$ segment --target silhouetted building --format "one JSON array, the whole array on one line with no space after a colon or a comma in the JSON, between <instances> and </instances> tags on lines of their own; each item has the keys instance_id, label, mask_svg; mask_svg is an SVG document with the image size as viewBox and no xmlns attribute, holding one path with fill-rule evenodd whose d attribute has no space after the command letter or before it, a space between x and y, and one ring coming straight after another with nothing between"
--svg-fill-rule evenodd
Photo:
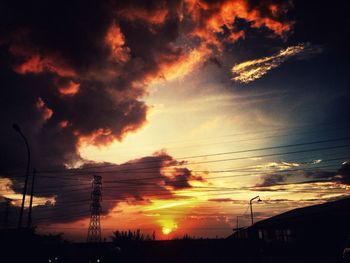
<instances>
[{"instance_id":1,"label":"silhouetted building","mask_svg":"<svg viewBox=\"0 0 350 263\"><path fill-rule=\"evenodd\" d=\"M341 245L350 235L350 198L344 199L306 207L294 209L270 218L260 221L249 227L237 231L229 238L240 239L260 240L268 243L276 242L285 243L291 243L321 245Z\"/></svg>"}]
</instances>

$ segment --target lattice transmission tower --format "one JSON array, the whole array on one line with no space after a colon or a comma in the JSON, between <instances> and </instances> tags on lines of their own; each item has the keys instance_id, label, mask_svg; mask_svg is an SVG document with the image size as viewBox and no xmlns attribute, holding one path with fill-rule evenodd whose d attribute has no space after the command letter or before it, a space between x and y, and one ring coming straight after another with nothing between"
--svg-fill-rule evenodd
<instances>
[{"instance_id":1,"label":"lattice transmission tower","mask_svg":"<svg viewBox=\"0 0 350 263\"><path fill-rule=\"evenodd\" d=\"M90 220L87 237L87 242L101 242L101 234L100 215L102 208L100 203L102 200L102 177L95 174L92 183L91 202L90 206L91 214Z\"/></svg>"}]
</instances>

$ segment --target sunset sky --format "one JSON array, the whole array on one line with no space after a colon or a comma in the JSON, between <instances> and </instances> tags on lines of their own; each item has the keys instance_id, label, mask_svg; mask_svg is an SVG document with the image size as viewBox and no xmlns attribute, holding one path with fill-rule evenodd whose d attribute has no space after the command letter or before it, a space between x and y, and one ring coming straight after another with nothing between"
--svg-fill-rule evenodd
<instances>
[{"instance_id":1,"label":"sunset sky","mask_svg":"<svg viewBox=\"0 0 350 263\"><path fill-rule=\"evenodd\" d=\"M9 217L12 227L17 225L27 159L25 144L12 125L17 123L28 140L31 152L31 169L36 168L33 222L39 233L63 233L69 240L85 240L90 218L90 198L92 175L102 175L103 191L101 223L103 237L108 239L114 230L141 229L145 234L155 231L157 239L170 239L187 234L198 237L227 237L239 221L239 226L250 226L249 199L259 195L263 202L253 202L255 222L294 208L330 201L347 196L350 188L349 62L349 11L343 1L216 0L134 1L19 1L13 0L0 3L0 77L1 83L0 110L0 213L5 212L5 198L12 199ZM30 203L27 194L26 207Z\"/></svg>"}]
</instances>

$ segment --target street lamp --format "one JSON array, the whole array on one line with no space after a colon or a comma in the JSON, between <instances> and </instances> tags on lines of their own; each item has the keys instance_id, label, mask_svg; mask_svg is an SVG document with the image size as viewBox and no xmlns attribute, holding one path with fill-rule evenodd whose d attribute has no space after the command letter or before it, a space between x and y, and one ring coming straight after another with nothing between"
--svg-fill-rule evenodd
<instances>
[{"instance_id":1,"label":"street lamp","mask_svg":"<svg viewBox=\"0 0 350 263\"><path fill-rule=\"evenodd\" d=\"M23 213L24 207L25 199L27 188L28 179L29 175L30 163L30 150L28 142L26 138L22 132L18 124L13 124L13 129L21 136L25 143L27 151L27 163L26 170L25 181L22 196L22 200L19 219L18 226L18 228L21 228L22 224Z\"/></svg>"},{"instance_id":2,"label":"street lamp","mask_svg":"<svg viewBox=\"0 0 350 263\"><path fill-rule=\"evenodd\" d=\"M261 202L262 201L259 196L257 196L251 199L250 200L249 205L250 203L251 218L251 224L253 225L254 222L253 217L253 216L252 201L256 199L258 199L258 202Z\"/></svg>"}]
</instances>

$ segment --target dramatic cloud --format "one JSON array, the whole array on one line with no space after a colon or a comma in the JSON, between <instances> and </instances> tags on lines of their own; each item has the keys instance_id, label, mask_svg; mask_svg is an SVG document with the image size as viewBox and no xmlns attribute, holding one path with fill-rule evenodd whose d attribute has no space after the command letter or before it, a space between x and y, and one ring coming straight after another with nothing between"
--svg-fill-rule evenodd
<instances>
[{"instance_id":1,"label":"dramatic cloud","mask_svg":"<svg viewBox=\"0 0 350 263\"><path fill-rule=\"evenodd\" d=\"M19 62L13 65L13 70L20 74L26 74L31 73L38 74L46 72L50 72L62 77L72 77L76 76L75 71L69 67L65 61L57 55L53 54L40 54L33 46L29 45L28 46L17 43L13 43L9 48L9 51L18 58ZM28 35L23 33L22 37L24 38Z\"/></svg>"},{"instance_id":2,"label":"dramatic cloud","mask_svg":"<svg viewBox=\"0 0 350 263\"><path fill-rule=\"evenodd\" d=\"M302 165L303 164L298 163L282 162L269 162L269 163L258 165L255 166L256 169L263 170L276 171L281 170L298 167Z\"/></svg>"},{"instance_id":3,"label":"dramatic cloud","mask_svg":"<svg viewBox=\"0 0 350 263\"><path fill-rule=\"evenodd\" d=\"M254 166L259 172L266 173L260 177L261 182L255 185L258 187L265 187L277 185L286 182L287 178L290 177L299 175L300 173L299 168L302 172L303 167L304 169L303 164L314 164L314 162L308 163L285 162L271 162L263 164L259 165ZM293 171L288 174L284 173L289 171L291 170ZM289 174L293 174L292 176Z\"/></svg>"},{"instance_id":4,"label":"dramatic cloud","mask_svg":"<svg viewBox=\"0 0 350 263\"><path fill-rule=\"evenodd\" d=\"M211 45L215 46L218 50L222 50L222 42L218 39L217 35L220 34L229 41L236 41L240 38L244 38L244 31L243 31L236 27L235 21L238 19L243 19L249 23L251 27L256 28L264 27L270 30L274 33L281 36L290 30L292 25L289 21L280 21L289 6L290 8L290 3L286 2L283 4L276 4L271 1L267 1L260 5L254 5L252 1L239 0L213 1L202 1L190 0L185 3L191 18L195 23L194 29L192 30L191 34Z\"/></svg>"},{"instance_id":5,"label":"dramatic cloud","mask_svg":"<svg viewBox=\"0 0 350 263\"><path fill-rule=\"evenodd\" d=\"M232 72L234 76L233 80L244 83L248 83L260 78L266 74L271 70L279 66L286 61L294 57L301 57L309 55L313 53L319 53L322 49L313 47L309 44L297 44L299 45L289 47L281 50L275 54L271 56L247 61L237 64L232 67Z\"/></svg>"},{"instance_id":6,"label":"dramatic cloud","mask_svg":"<svg viewBox=\"0 0 350 263\"><path fill-rule=\"evenodd\" d=\"M48 120L52 117L53 113L53 111L45 105L44 101L39 97L36 102L36 106L38 110L41 113L43 121L47 121Z\"/></svg>"},{"instance_id":7,"label":"dramatic cloud","mask_svg":"<svg viewBox=\"0 0 350 263\"><path fill-rule=\"evenodd\" d=\"M167 1L158 1L153 3L152 2L153 6L147 6L134 5L130 4L124 7L117 11L117 13L121 18L130 22L135 22L146 23L152 25L159 25L164 23L167 17L167 15L172 11L167 9Z\"/></svg>"},{"instance_id":8,"label":"dramatic cloud","mask_svg":"<svg viewBox=\"0 0 350 263\"><path fill-rule=\"evenodd\" d=\"M259 187L272 186L279 184L286 181L286 175L278 174L268 174L270 175L265 175L262 177L263 181L263 182L256 185L257 186Z\"/></svg>"},{"instance_id":9,"label":"dramatic cloud","mask_svg":"<svg viewBox=\"0 0 350 263\"><path fill-rule=\"evenodd\" d=\"M265 189L263 190L269 190L268 186L269 187L280 186L284 187L277 190L288 190L288 186L299 184L304 184L331 183L335 185L350 185L349 162L344 162L341 166L337 171L330 171L322 169L318 169L316 165L312 170L306 166L301 167L301 164L293 163L283 163L288 165L282 169L278 163L274 163L277 164L273 166L267 165L261 165L261 167L269 167L270 171L265 169L265 174L260 177L261 181L254 187L260 187ZM293 167L299 167L295 169L287 169ZM320 162L313 162L311 164L317 164ZM275 191L277 189L272 188L270 190Z\"/></svg>"},{"instance_id":10,"label":"dramatic cloud","mask_svg":"<svg viewBox=\"0 0 350 263\"><path fill-rule=\"evenodd\" d=\"M106 41L106 44L110 46L112 55L116 60L122 63L128 62L130 54L130 50L129 48L125 46L125 38L121 31L120 27L114 24L108 29L108 30L105 41Z\"/></svg>"},{"instance_id":11,"label":"dramatic cloud","mask_svg":"<svg viewBox=\"0 0 350 263\"><path fill-rule=\"evenodd\" d=\"M33 148L33 163L52 167L56 166L73 165L76 161L83 162L79 154L79 146L90 144L97 145L105 145L124 138L128 133L136 131L145 124L148 108L142 100L147 91L147 85L163 80L172 80L185 76L213 57L223 52L223 40L236 41L244 36L244 30L235 24L237 19L244 20L250 28L265 29L275 36L282 37L291 29L292 23L285 18L286 11L291 7L290 3L281 3L272 0L262 4L246 0L224 1L159 1L151 3L136 0L129 2L112 1L105 3L90 1L66 5L62 3L49 4L43 1L32 3L23 2L20 9L15 3L8 1L2 5L2 10L9 15L1 17L2 30L0 35L1 65L1 76L5 103L1 104L1 115L3 126L11 127L13 122L18 122L27 136ZM23 166L23 162L18 159L22 147L8 142L20 139L9 127L1 138L4 152L12 152L1 159L2 169L13 169Z\"/></svg>"},{"instance_id":12,"label":"dramatic cloud","mask_svg":"<svg viewBox=\"0 0 350 263\"><path fill-rule=\"evenodd\" d=\"M22 139L12 128L12 123L18 123L30 143L32 166L40 170L63 170L62 174L55 174L52 179L39 179L37 196L49 198L55 197L57 207L64 207L66 202L89 196L90 186L82 184L75 187L73 181L86 180L74 173L74 180L64 180L67 167L76 167L90 162L80 157L79 148L86 145L105 146L122 139L131 132L135 132L147 123L148 107L143 101L148 85L160 81L180 78L192 72L202 64L223 52L223 41L233 42L245 36L244 30L236 25L236 19L243 19L250 28L262 30L269 36L283 37L291 28L291 23L285 19L285 12L291 5L272 0L260 5L248 0L224 1L156 1L152 2L136 1L118 1L98 2L89 0L69 3L40 1L32 2L22 2L19 8L18 2L5 1L1 6L0 24L2 29L0 33L0 68L1 89L0 120L3 127L0 138L1 147L0 172L2 177L11 178L14 192L21 192L23 177L11 177L12 170L19 174L26 164L25 151ZM203 180L192 175L191 171L185 168L175 168L168 174L170 170L155 170L154 175L158 176L153 183L159 184L157 191L171 197L173 191L190 187L189 180ZM144 185L135 189L129 186L118 191L106 190L107 198L124 200L130 197L141 200L148 196ZM103 179L110 180L126 174L128 178L137 179L137 174L115 172L113 176L103 169L108 175ZM147 158L164 160L165 155ZM106 212L114 204L106 205ZM57 184L61 188L51 191ZM72 210L79 210L79 203ZM137 166L139 161L134 161L133 166ZM122 165L113 168L121 169Z\"/></svg>"},{"instance_id":13,"label":"dramatic cloud","mask_svg":"<svg viewBox=\"0 0 350 263\"><path fill-rule=\"evenodd\" d=\"M153 199L174 199L182 197L173 192L176 190L188 189L192 187L189 181L203 181L201 177L192 174L191 170L183 167L177 167L177 165L183 165L164 152L159 152L152 156L130 161L126 163L119 165L108 163L88 163L78 169L69 169L53 172L38 171L34 201L35 205L33 212L35 223L75 221L82 218L86 218L90 213L89 209L90 201L92 175L97 174L102 175L103 210L103 214L106 215L120 202L143 203L148 203ZM14 192L22 187L16 176L11 179L0 179L1 190L0 192L1 196L20 199L21 195Z\"/></svg>"},{"instance_id":14,"label":"dramatic cloud","mask_svg":"<svg viewBox=\"0 0 350 263\"><path fill-rule=\"evenodd\" d=\"M80 84L75 82L71 80L70 80L63 83L58 87L58 90L61 95L72 96L79 92L80 86Z\"/></svg>"},{"instance_id":15,"label":"dramatic cloud","mask_svg":"<svg viewBox=\"0 0 350 263\"><path fill-rule=\"evenodd\" d=\"M348 161L346 162L344 162L341 167L337 172L335 176L335 180L341 183L350 185L350 162Z\"/></svg>"},{"instance_id":16,"label":"dramatic cloud","mask_svg":"<svg viewBox=\"0 0 350 263\"><path fill-rule=\"evenodd\" d=\"M188 73L193 71L200 63L204 61L209 57L211 53L210 49L203 45L193 49L187 53L181 56L175 61L170 58L170 63L167 58L162 58L159 62L159 69L158 76L167 80L172 80L183 77ZM153 78L157 76L152 76Z\"/></svg>"},{"instance_id":17,"label":"dramatic cloud","mask_svg":"<svg viewBox=\"0 0 350 263\"><path fill-rule=\"evenodd\" d=\"M329 181L339 183L339 184L350 185L350 163L347 161L342 163L341 167L335 172L327 171L309 171L305 172L305 177L310 178L312 178L316 180Z\"/></svg>"}]
</instances>

